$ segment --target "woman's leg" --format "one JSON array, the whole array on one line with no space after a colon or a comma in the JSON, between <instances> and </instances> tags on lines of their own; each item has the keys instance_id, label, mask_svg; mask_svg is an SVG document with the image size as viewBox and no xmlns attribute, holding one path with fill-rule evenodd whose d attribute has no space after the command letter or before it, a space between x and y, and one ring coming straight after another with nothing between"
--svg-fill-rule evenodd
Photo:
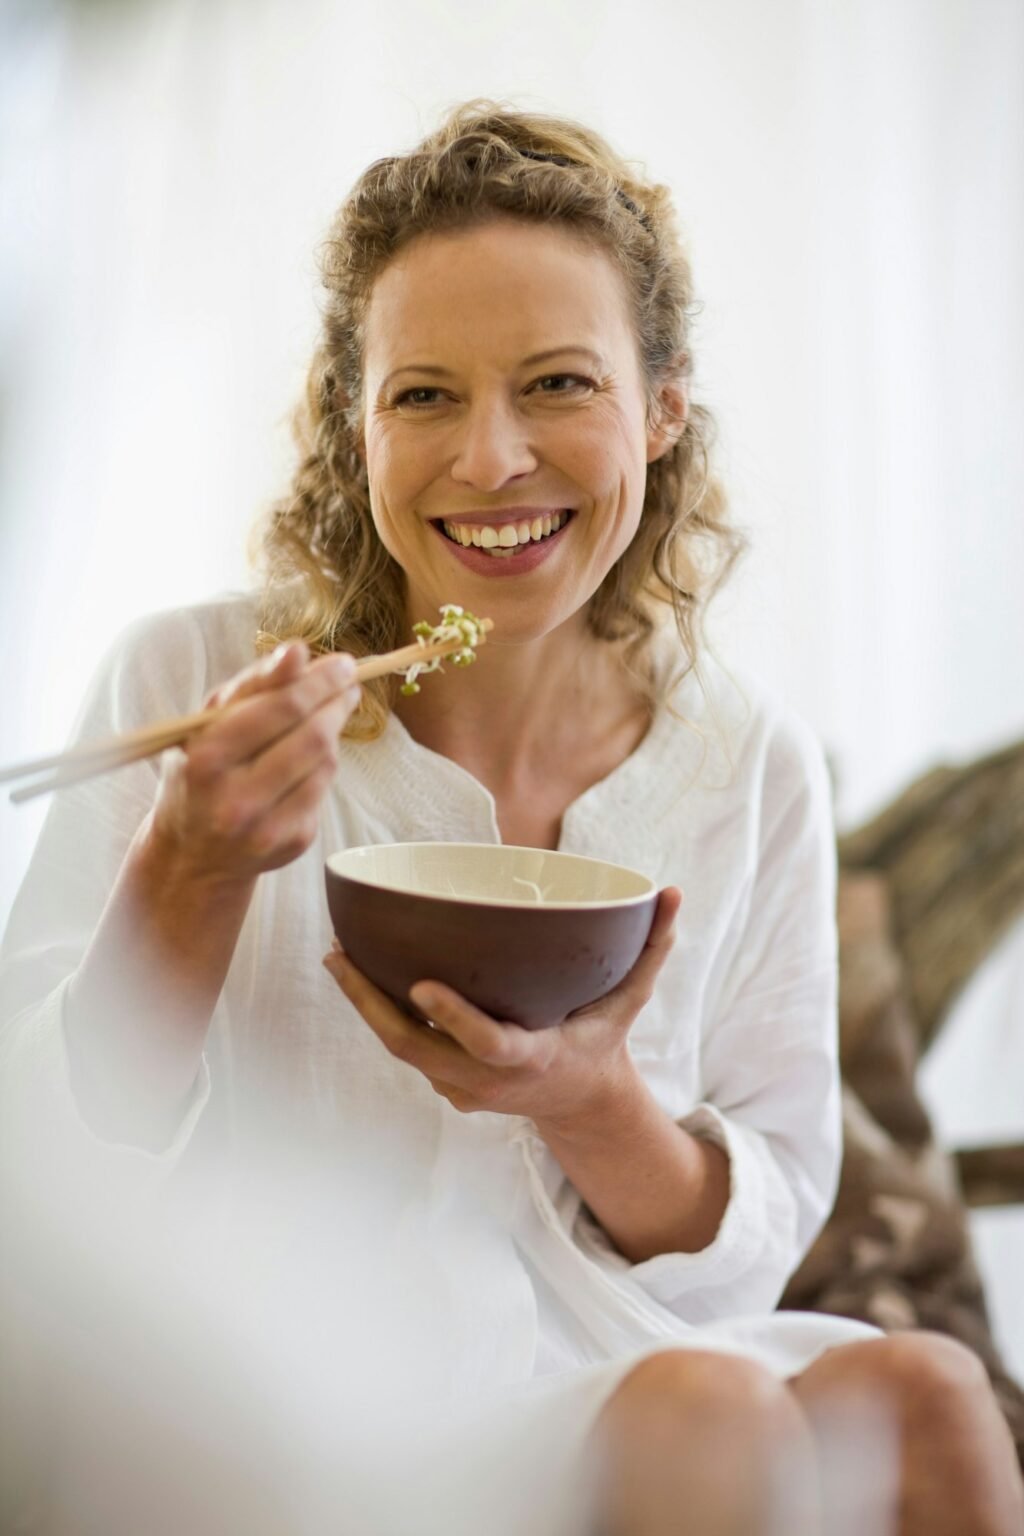
<instances>
[{"instance_id":1,"label":"woman's leg","mask_svg":"<svg viewBox=\"0 0 1024 1536\"><path fill-rule=\"evenodd\" d=\"M967 1348L944 1336L925 1333L905 1333L831 1349L800 1375L788 1383L810 1422L827 1466L833 1458L821 1439L841 1424L846 1404L874 1403L892 1419L900 1439L900 1536L1024 1536L1024 1490L1012 1441L979 1359Z\"/></svg>"},{"instance_id":2,"label":"woman's leg","mask_svg":"<svg viewBox=\"0 0 1024 1536\"><path fill-rule=\"evenodd\" d=\"M784 1384L750 1362L710 1352L669 1351L647 1358L626 1377L598 1420L595 1442L601 1479L602 1536L762 1536L900 1531L898 1536L1024 1536L1024 1490L1009 1433L979 1361L969 1350L942 1336L921 1333L899 1335L833 1348L799 1376Z\"/></svg>"},{"instance_id":3,"label":"woman's leg","mask_svg":"<svg viewBox=\"0 0 1024 1536\"><path fill-rule=\"evenodd\" d=\"M671 1349L647 1358L632 1370L606 1405L597 1424L594 1445L599 1484L597 1503L601 1536L731 1536L819 1536L814 1442L804 1416L785 1383L749 1361L718 1353Z\"/></svg>"}]
</instances>

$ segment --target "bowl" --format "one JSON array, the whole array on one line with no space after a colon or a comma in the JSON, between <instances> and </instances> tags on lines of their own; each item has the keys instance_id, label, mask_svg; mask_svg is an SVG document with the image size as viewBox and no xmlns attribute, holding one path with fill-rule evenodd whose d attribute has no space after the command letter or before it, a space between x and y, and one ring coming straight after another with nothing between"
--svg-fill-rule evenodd
<instances>
[{"instance_id":1,"label":"bowl","mask_svg":"<svg viewBox=\"0 0 1024 1536\"><path fill-rule=\"evenodd\" d=\"M653 881L631 869L592 858L534 848L487 844L424 842L355 847L335 853L325 863L326 890L332 922L340 943L355 965L400 1005L422 1017L409 1000L409 988L427 978L448 984L495 1019L534 1029L553 1025L578 1008L604 997L627 974L641 953L652 924L658 893Z\"/></svg>"}]
</instances>

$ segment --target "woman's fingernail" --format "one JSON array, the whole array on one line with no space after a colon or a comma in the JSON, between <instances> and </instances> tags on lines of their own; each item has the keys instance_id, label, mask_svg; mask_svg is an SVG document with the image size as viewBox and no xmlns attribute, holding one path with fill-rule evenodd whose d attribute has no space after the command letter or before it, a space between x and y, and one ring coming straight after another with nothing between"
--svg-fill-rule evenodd
<instances>
[{"instance_id":1,"label":"woman's fingernail","mask_svg":"<svg viewBox=\"0 0 1024 1536\"><path fill-rule=\"evenodd\" d=\"M342 688L350 684L355 676L356 666L354 659L346 653L332 656L328 661L327 666L331 679L337 687Z\"/></svg>"},{"instance_id":2,"label":"woman's fingernail","mask_svg":"<svg viewBox=\"0 0 1024 1536\"><path fill-rule=\"evenodd\" d=\"M289 641L281 644L277 647L268 659L267 671L272 673L287 664L291 657L297 655L303 664L308 660L308 649L303 641Z\"/></svg>"},{"instance_id":3,"label":"woman's fingernail","mask_svg":"<svg viewBox=\"0 0 1024 1536\"><path fill-rule=\"evenodd\" d=\"M437 994L428 986L417 984L410 989L409 997L415 1006L425 1012L436 1008L437 1002Z\"/></svg>"}]
</instances>

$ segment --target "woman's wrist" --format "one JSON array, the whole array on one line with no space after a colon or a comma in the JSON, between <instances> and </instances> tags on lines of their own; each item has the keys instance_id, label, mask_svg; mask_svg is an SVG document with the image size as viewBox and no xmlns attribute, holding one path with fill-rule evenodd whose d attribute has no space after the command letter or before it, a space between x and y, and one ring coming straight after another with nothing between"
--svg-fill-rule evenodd
<instances>
[{"instance_id":1,"label":"woman's wrist","mask_svg":"<svg viewBox=\"0 0 1024 1536\"><path fill-rule=\"evenodd\" d=\"M662 1114L628 1052L625 1048L612 1067L605 1071L589 1093L570 1110L558 1115L536 1117L533 1121L538 1133L551 1149L572 1147L584 1155L590 1148L607 1147L610 1136L627 1139L648 1124L651 1113Z\"/></svg>"},{"instance_id":2,"label":"woman's wrist","mask_svg":"<svg viewBox=\"0 0 1024 1536\"><path fill-rule=\"evenodd\" d=\"M661 1107L633 1064L612 1076L579 1116L533 1122L566 1176L619 1251L634 1264L669 1252L698 1252L713 1241L729 1199L730 1179L728 1157L716 1146L692 1136Z\"/></svg>"},{"instance_id":3,"label":"woman's wrist","mask_svg":"<svg viewBox=\"0 0 1024 1536\"><path fill-rule=\"evenodd\" d=\"M164 894L189 904L217 900L248 902L255 887L257 876L253 874L238 875L211 868L203 863L188 846L161 822L154 809L141 823L128 855L138 881L150 896L159 900Z\"/></svg>"}]
</instances>

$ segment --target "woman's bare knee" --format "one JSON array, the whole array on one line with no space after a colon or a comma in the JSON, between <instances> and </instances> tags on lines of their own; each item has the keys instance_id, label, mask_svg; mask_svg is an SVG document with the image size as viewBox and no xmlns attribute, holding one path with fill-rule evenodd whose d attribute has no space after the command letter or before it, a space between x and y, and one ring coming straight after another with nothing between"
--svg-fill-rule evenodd
<instances>
[{"instance_id":1,"label":"woman's bare knee","mask_svg":"<svg viewBox=\"0 0 1024 1536\"><path fill-rule=\"evenodd\" d=\"M888 1455L901 1491L904 1533L1011 1533L1024 1533L1024 1497L1011 1438L980 1360L966 1347L948 1337L921 1331L850 1344L828 1352L792 1383L822 1447L823 1439L850 1441L845 1421L860 1414L860 1433L877 1435L879 1425L888 1425Z\"/></svg>"},{"instance_id":2,"label":"woman's bare knee","mask_svg":"<svg viewBox=\"0 0 1024 1536\"><path fill-rule=\"evenodd\" d=\"M742 1358L705 1351L669 1349L649 1356L632 1369L611 1399L606 1412L631 1413L652 1408L674 1415L685 1416L695 1410L703 1414L720 1411L737 1416L761 1415L779 1407L787 1395L781 1382L755 1363Z\"/></svg>"},{"instance_id":3,"label":"woman's bare knee","mask_svg":"<svg viewBox=\"0 0 1024 1536\"><path fill-rule=\"evenodd\" d=\"M596 1435L609 1531L631 1533L676 1532L685 1510L688 1531L735 1533L751 1536L770 1529L797 1533L816 1529L817 1490L811 1438L803 1414L784 1383L751 1361L705 1351L668 1350L646 1358L629 1373L604 1409Z\"/></svg>"},{"instance_id":4,"label":"woman's bare knee","mask_svg":"<svg viewBox=\"0 0 1024 1536\"><path fill-rule=\"evenodd\" d=\"M812 1413L817 1400L841 1392L873 1395L892 1409L905 1433L914 1433L919 1424L926 1424L932 1433L940 1433L944 1427L959 1432L965 1418L987 1410L993 1397L985 1369L976 1355L962 1344L945 1336L924 1331L903 1333L843 1346L827 1353L794 1381L793 1388Z\"/></svg>"}]
</instances>

